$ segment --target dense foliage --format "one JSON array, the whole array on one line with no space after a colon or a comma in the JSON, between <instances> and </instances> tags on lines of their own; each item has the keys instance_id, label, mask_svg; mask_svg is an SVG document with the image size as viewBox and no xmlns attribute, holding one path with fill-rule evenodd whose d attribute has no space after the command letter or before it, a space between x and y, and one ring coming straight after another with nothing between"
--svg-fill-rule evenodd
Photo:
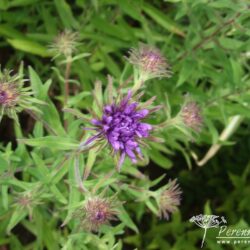
<instances>
[{"instance_id":1,"label":"dense foliage","mask_svg":"<svg viewBox=\"0 0 250 250\"><path fill-rule=\"evenodd\" d=\"M215 214L226 218L228 227L249 228L250 220L249 178L250 164L250 82L249 71L250 27L249 2L242 0L79 0L74 1L58 0L0 0L0 118L0 249L47 249L51 250L62 249L106 250L115 249L177 249L200 249L203 230L189 221L191 217L201 214ZM249 244L223 245L216 242L216 230L211 229L207 234L203 249L249 249Z\"/></svg>"}]
</instances>

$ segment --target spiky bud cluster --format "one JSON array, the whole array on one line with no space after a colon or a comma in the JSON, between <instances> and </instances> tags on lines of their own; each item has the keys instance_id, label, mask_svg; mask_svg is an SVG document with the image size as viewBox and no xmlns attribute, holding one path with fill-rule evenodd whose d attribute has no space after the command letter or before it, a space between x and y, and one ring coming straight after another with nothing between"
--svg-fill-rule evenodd
<instances>
[{"instance_id":1,"label":"spiky bud cluster","mask_svg":"<svg viewBox=\"0 0 250 250\"><path fill-rule=\"evenodd\" d=\"M64 55L66 59L70 59L75 51L76 51L76 48L78 45L79 36L77 32L73 32L68 30L65 30L65 31L61 33L55 38L53 43L49 46L51 52L55 54L55 58L61 55Z\"/></svg>"},{"instance_id":2,"label":"spiky bud cluster","mask_svg":"<svg viewBox=\"0 0 250 250\"><path fill-rule=\"evenodd\" d=\"M40 197L41 193L40 194L41 189L38 189L41 187L34 187L33 192L27 191L19 193L16 193L15 197L14 201L15 200L14 206L21 210L25 210L28 211L30 221L32 218L34 206L35 207L39 205L42 204L42 201Z\"/></svg>"},{"instance_id":3,"label":"spiky bud cluster","mask_svg":"<svg viewBox=\"0 0 250 250\"><path fill-rule=\"evenodd\" d=\"M139 48L138 49L132 48L129 52L129 56L127 60L136 67L139 72L141 81L145 81L154 78L170 77L171 76L171 72L170 67L166 59L161 53L159 50L153 47L144 44L140 44Z\"/></svg>"},{"instance_id":4,"label":"spiky bud cluster","mask_svg":"<svg viewBox=\"0 0 250 250\"><path fill-rule=\"evenodd\" d=\"M16 113L22 111L23 109L27 109L34 110L39 112L39 110L33 105L31 104L34 102L42 104L43 102L38 100L31 96L32 92L30 87L24 87L24 81L20 75L16 74L11 75L11 71L7 70L2 71L4 72L0 72L0 120L1 120L4 114L5 114L18 122L18 121Z\"/></svg>"},{"instance_id":5,"label":"spiky bud cluster","mask_svg":"<svg viewBox=\"0 0 250 250\"><path fill-rule=\"evenodd\" d=\"M199 132L202 126L203 120L201 114L201 110L197 103L193 101L189 101L191 102L187 102L182 108L181 113L181 117L184 124L188 127L198 132Z\"/></svg>"},{"instance_id":6,"label":"spiky bud cluster","mask_svg":"<svg viewBox=\"0 0 250 250\"><path fill-rule=\"evenodd\" d=\"M174 181L169 180L168 184L164 187L160 189L158 201L159 211L159 216L160 218L164 218L168 220L170 215L171 214L177 210L177 208L180 204L181 196L182 192L177 183L177 179L173 180Z\"/></svg>"},{"instance_id":7,"label":"spiky bud cluster","mask_svg":"<svg viewBox=\"0 0 250 250\"><path fill-rule=\"evenodd\" d=\"M104 198L96 196L97 197L91 197L87 199L82 210L82 214L80 215L81 219L81 227L89 231L97 232L100 228L102 225L109 224L111 220L116 220L117 210L117 202L116 198L113 197L109 198Z\"/></svg>"}]
</instances>

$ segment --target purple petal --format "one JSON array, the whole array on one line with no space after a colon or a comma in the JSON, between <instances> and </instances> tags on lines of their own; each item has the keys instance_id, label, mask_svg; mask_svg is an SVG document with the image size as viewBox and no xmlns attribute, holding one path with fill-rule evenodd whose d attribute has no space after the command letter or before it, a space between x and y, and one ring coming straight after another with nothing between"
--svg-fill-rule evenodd
<instances>
[{"instance_id":1,"label":"purple petal","mask_svg":"<svg viewBox=\"0 0 250 250\"><path fill-rule=\"evenodd\" d=\"M152 126L150 124L144 123L140 123L139 128L141 131L147 131L152 130Z\"/></svg>"},{"instance_id":2,"label":"purple petal","mask_svg":"<svg viewBox=\"0 0 250 250\"><path fill-rule=\"evenodd\" d=\"M96 119L92 119L91 122L93 125L97 126L101 126L102 124L102 122L101 121Z\"/></svg>"},{"instance_id":3,"label":"purple petal","mask_svg":"<svg viewBox=\"0 0 250 250\"><path fill-rule=\"evenodd\" d=\"M135 160L136 158L135 154L133 152L130 148L126 147L125 152L126 150L126 153L129 157L131 160Z\"/></svg>"},{"instance_id":4,"label":"purple petal","mask_svg":"<svg viewBox=\"0 0 250 250\"><path fill-rule=\"evenodd\" d=\"M137 105L137 103L133 103L131 104L126 106L125 111L124 109L124 113L128 115L129 114L130 114L136 109Z\"/></svg>"},{"instance_id":5,"label":"purple petal","mask_svg":"<svg viewBox=\"0 0 250 250\"><path fill-rule=\"evenodd\" d=\"M134 141L130 140L129 139L126 143L126 145L130 147L135 148L138 146L138 143Z\"/></svg>"},{"instance_id":6,"label":"purple petal","mask_svg":"<svg viewBox=\"0 0 250 250\"><path fill-rule=\"evenodd\" d=\"M136 147L136 149L135 149L138 154L142 157L142 153L140 147Z\"/></svg>"},{"instance_id":7,"label":"purple petal","mask_svg":"<svg viewBox=\"0 0 250 250\"><path fill-rule=\"evenodd\" d=\"M97 128L87 127L83 127L83 130L97 130Z\"/></svg>"},{"instance_id":8,"label":"purple petal","mask_svg":"<svg viewBox=\"0 0 250 250\"><path fill-rule=\"evenodd\" d=\"M138 137L141 138L143 137L141 133L137 130L135 132Z\"/></svg>"},{"instance_id":9,"label":"purple petal","mask_svg":"<svg viewBox=\"0 0 250 250\"><path fill-rule=\"evenodd\" d=\"M120 147L120 143L117 141L113 141L111 142L113 149L114 147L115 151L118 151Z\"/></svg>"},{"instance_id":10,"label":"purple petal","mask_svg":"<svg viewBox=\"0 0 250 250\"><path fill-rule=\"evenodd\" d=\"M110 114L112 111L112 106L110 105L106 105L104 108L104 112L108 114Z\"/></svg>"},{"instance_id":11,"label":"purple petal","mask_svg":"<svg viewBox=\"0 0 250 250\"><path fill-rule=\"evenodd\" d=\"M103 116L103 121L108 124L114 119L110 116Z\"/></svg>"},{"instance_id":12,"label":"purple petal","mask_svg":"<svg viewBox=\"0 0 250 250\"><path fill-rule=\"evenodd\" d=\"M132 117L136 118L140 118L140 119L144 118L149 114L149 110L145 109L137 111L135 115Z\"/></svg>"}]
</instances>

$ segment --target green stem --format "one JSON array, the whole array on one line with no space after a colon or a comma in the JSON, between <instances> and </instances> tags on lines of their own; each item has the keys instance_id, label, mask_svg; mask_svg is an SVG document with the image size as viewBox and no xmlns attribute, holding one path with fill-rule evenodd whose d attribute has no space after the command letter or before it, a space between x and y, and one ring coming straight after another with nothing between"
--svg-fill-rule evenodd
<instances>
[{"instance_id":1,"label":"green stem","mask_svg":"<svg viewBox=\"0 0 250 250\"><path fill-rule=\"evenodd\" d=\"M229 123L222 132L219 138L219 142L224 142L229 139L232 135L237 129L240 125L244 118L240 115L236 115L231 118ZM212 145L206 154L201 160L197 161L197 165L200 166L202 166L206 164L208 160L209 160L219 151L222 146L222 144L221 143L217 143L213 145Z\"/></svg>"},{"instance_id":2,"label":"green stem","mask_svg":"<svg viewBox=\"0 0 250 250\"><path fill-rule=\"evenodd\" d=\"M68 102L68 98L70 93L69 80L71 69L71 64L72 66L71 59L72 58L68 58L67 61L65 73L65 77L64 92L64 107L66 107ZM68 125L66 120L64 118L64 127L66 131L67 129Z\"/></svg>"}]
</instances>

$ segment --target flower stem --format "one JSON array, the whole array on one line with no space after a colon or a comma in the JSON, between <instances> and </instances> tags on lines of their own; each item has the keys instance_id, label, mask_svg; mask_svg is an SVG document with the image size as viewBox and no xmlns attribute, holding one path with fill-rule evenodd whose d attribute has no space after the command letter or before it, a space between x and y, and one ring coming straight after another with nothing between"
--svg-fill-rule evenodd
<instances>
[{"instance_id":1,"label":"flower stem","mask_svg":"<svg viewBox=\"0 0 250 250\"><path fill-rule=\"evenodd\" d=\"M76 182L78 186L80 191L83 192L87 192L87 190L83 185L83 183L80 172L79 155L77 155L75 156L74 169Z\"/></svg>"},{"instance_id":2,"label":"flower stem","mask_svg":"<svg viewBox=\"0 0 250 250\"><path fill-rule=\"evenodd\" d=\"M67 61L65 73L65 77L64 92L64 107L66 107L68 102L68 100L70 89L69 84L69 80L71 69L71 61L70 57ZM66 120L64 120L64 127L67 131L67 127L68 125Z\"/></svg>"},{"instance_id":3,"label":"flower stem","mask_svg":"<svg viewBox=\"0 0 250 250\"><path fill-rule=\"evenodd\" d=\"M134 94L140 89L144 82L144 78L143 74L142 74L137 70L135 70L134 73L134 86L132 88L132 93Z\"/></svg>"},{"instance_id":4,"label":"flower stem","mask_svg":"<svg viewBox=\"0 0 250 250\"><path fill-rule=\"evenodd\" d=\"M232 117L231 118L228 124L222 132L219 137L219 142L224 142L229 139L236 130L237 130L244 118L244 117L240 115L236 115ZM205 165L210 159L214 157L217 152L219 151L222 146L222 144L220 143L216 143L212 145L205 155L201 160L195 160L197 161L197 165L201 167Z\"/></svg>"}]
</instances>

